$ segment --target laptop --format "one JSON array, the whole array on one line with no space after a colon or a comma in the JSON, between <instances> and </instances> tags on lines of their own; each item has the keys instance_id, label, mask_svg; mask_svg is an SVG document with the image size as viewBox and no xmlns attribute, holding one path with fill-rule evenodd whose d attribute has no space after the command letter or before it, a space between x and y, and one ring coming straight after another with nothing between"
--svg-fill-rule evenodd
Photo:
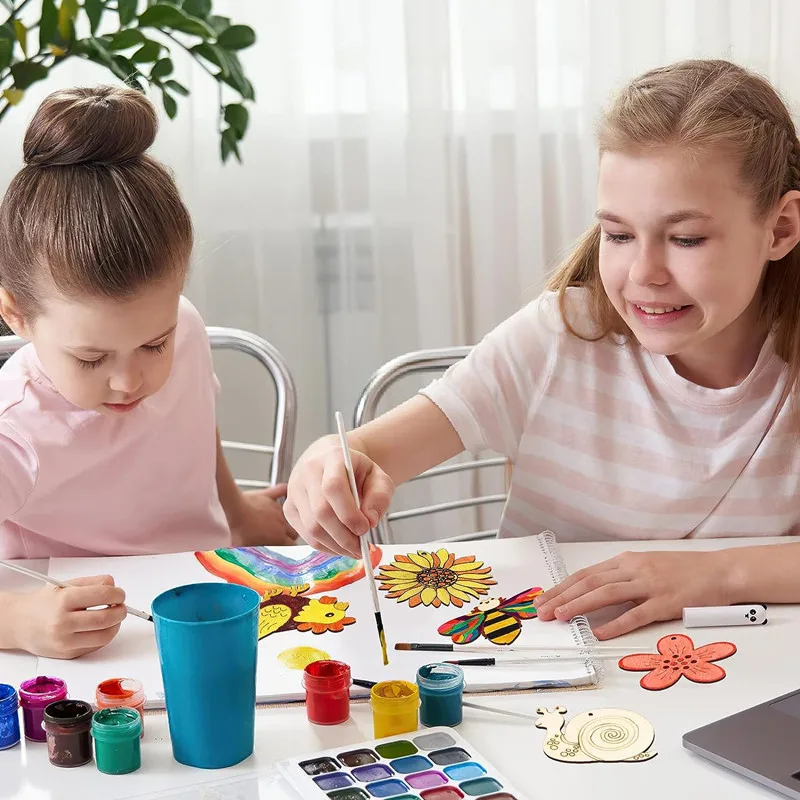
<instances>
[{"instance_id":1,"label":"laptop","mask_svg":"<svg viewBox=\"0 0 800 800\"><path fill-rule=\"evenodd\" d=\"M749 778L786 796L800 800L800 689L683 734L683 746L698 755Z\"/></svg>"}]
</instances>

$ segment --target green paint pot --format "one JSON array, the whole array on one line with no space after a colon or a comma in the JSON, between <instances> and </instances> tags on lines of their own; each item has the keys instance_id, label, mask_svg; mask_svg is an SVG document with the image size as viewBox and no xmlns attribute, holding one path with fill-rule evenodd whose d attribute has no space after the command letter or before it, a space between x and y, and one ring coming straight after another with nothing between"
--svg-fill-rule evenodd
<instances>
[{"instance_id":1,"label":"green paint pot","mask_svg":"<svg viewBox=\"0 0 800 800\"><path fill-rule=\"evenodd\" d=\"M137 710L125 706L99 710L92 717L92 735L95 741L95 759L99 771L108 774L126 774L137 770L141 765L140 737L142 732L141 716Z\"/></svg>"}]
</instances>

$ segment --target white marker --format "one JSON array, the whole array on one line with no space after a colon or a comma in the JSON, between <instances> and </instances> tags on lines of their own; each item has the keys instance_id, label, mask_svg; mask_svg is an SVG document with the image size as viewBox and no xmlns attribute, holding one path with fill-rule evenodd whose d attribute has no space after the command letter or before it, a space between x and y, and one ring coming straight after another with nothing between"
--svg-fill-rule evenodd
<instances>
[{"instance_id":1,"label":"white marker","mask_svg":"<svg viewBox=\"0 0 800 800\"><path fill-rule=\"evenodd\" d=\"M685 627L706 627L752 625L763 625L767 623L767 606L763 604L751 604L714 607L697 607L683 608L683 622Z\"/></svg>"}]
</instances>

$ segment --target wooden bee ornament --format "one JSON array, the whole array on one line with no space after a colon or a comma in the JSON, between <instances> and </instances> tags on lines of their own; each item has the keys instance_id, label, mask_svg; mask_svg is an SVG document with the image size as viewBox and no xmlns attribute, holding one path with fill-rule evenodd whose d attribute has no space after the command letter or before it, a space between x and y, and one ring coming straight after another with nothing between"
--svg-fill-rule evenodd
<instances>
[{"instance_id":1,"label":"wooden bee ornament","mask_svg":"<svg viewBox=\"0 0 800 800\"><path fill-rule=\"evenodd\" d=\"M437 629L442 636L449 636L454 643L460 645L469 643L481 636L496 645L511 645L522 631L521 620L537 617L537 611L534 601L543 591L540 587L534 587L516 595L507 600L501 597L488 597L477 605L469 614L446 622Z\"/></svg>"},{"instance_id":2,"label":"wooden bee ornament","mask_svg":"<svg viewBox=\"0 0 800 800\"><path fill-rule=\"evenodd\" d=\"M638 714L623 709L611 708L599 709L578 714L567 722L565 718L567 709L560 705L553 709L537 708L538 718L534 725L547 731L547 736L543 744L544 753L553 760L575 763L606 762L634 762L652 759L658 753L650 750L656 735L650 723Z\"/></svg>"}]
</instances>

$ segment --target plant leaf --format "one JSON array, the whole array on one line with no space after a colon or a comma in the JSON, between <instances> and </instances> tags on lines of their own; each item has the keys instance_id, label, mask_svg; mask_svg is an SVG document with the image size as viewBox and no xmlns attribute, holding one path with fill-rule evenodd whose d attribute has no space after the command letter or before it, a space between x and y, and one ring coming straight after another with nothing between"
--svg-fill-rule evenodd
<instances>
[{"instance_id":1,"label":"plant leaf","mask_svg":"<svg viewBox=\"0 0 800 800\"><path fill-rule=\"evenodd\" d=\"M92 35L94 35L98 29L105 7L104 0L84 0L84 8L90 23L90 30Z\"/></svg>"},{"instance_id":2,"label":"plant leaf","mask_svg":"<svg viewBox=\"0 0 800 800\"><path fill-rule=\"evenodd\" d=\"M139 27L154 27L159 28L168 27L172 27L176 22L180 23L183 18L181 11L176 6L165 3L155 3L146 8L139 17Z\"/></svg>"},{"instance_id":3,"label":"plant leaf","mask_svg":"<svg viewBox=\"0 0 800 800\"><path fill-rule=\"evenodd\" d=\"M220 76L223 81L241 94L243 98L251 101L255 99L255 94L252 84L245 76L240 62L236 54L225 50L218 50L222 61L227 69L228 75L222 74Z\"/></svg>"},{"instance_id":4,"label":"plant leaf","mask_svg":"<svg viewBox=\"0 0 800 800\"><path fill-rule=\"evenodd\" d=\"M117 9L121 26L127 26L131 24L136 17L138 2L138 0L118 0Z\"/></svg>"},{"instance_id":5,"label":"plant leaf","mask_svg":"<svg viewBox=\"0 0 800 800\"><path fill-rule=\"evenodd\" d=\"M165 77L173 72L173 62L169 57L160 59L156 62L151 70L150 75L151 79L158 81L162 78Z\"/></svg>"},{"instance_id":6,"label":"plant leaf","mask_svg":"<svg viewBox=\"0 0 800 800\"><path fill-rule=\"evenodd\" d=\"M208 24L213 28L217 35L221 33L231 25L231 21L228 17L216 15L210 15L207 20Z\"/></svg>"},{"instance_id":7,"label":"plant leaf","mask_svg":"<svg viewBox=\"0 0 800 800\"><path fill-rule=\"evenodd\" d=\"M112 63L112 54L107 48L107 42L99 38L91 38L85 41L85 51L86 56L96 63L101 63L110 67ZM79 50L83 50L84 48L80 46Z\"/></svg>"},{"instance_id":8,"label":"plant leaf","mask_svg":"<svg viewBox=\"0 0 800 800\"><path fill-rule=\"evenodd\" d=\"M246 107L241 104L230 104L225 107L224 119L236 133L238 139L242 139L246 132L249 120L249 113Z\"/></svg>"},{"instance_id":9,"label":"plant leaf","mask_svg":"<svg viewBox=\"0 0 800 800\"><path fill-rule=\"evenodd\" d=\"M221 139L221 157L224 164L232 153L241 164L241 157L238 148L238 144L236 135L232 128L227 128L222 132Z\"/></svg>"},{"instance_id":10,"label":"plant leaf","mask_svg":"<svg viewBox=\"0 0 800 800\"><path fill-rule=\"evenodd\" d=\"M170 119L174 119L177 115L178 109L176 100L166 91L162 89L162 98L165 111Z\"/></svg>"},{"instance_id":11,"label":"plant leaf","mask_svg":"<svg viewBox=\"0 0 800 800\"><path fill-rule=\"evenodd\" d=\"M172 79L167 80L164 84L178 94L185 96L189 96L189 91L187 88L177 81Z\"/></svg>"},{"instance_id":12,"label":"plant leaf","mask_svg":"<svg viewBox=\"0 0 800 800\"><path fill-rule=\"evenodd\" d=\"M191 47L190 52L205 59L222 70L223 74L227 76L228 72L227 65L224 64L224 52L219 49L215 45L204 42Z\"/></svg>"},{"instance_id":13,"label":"plant leaf","mask_svg":"<svg viewBox=\"0 0 800 800\"><path fill-rule=\"evenodd\" d=\"M212 4L211 0L184 0L183 5L183 10L189 15L206 20L212 9Z\"/></svg>"},{"instance_id":14,"label":"plant leaf","mask_svg":"<svg viewBox=\"0 0 800 800\"><path fill-rule=\"evenodd\" d=\"M55 0L43 0L41 16L39 23L39 49L43 51L54 38L58 25L58 11L56 7Z\"/></svg>"},{"instance_id":15,"label":"plant leaf","mask_svg":"<svg viewBox=\"0 0 800 800\"><path fill-rule=\"evenodd\" d=\"M68 42L72 40L74 31L73 24L79 10L78 0L61 0L58 16L58 30L63 39Z\"/></svg>"},{"instance_id":16,"label":"plant leaf","mask_svg":"<svg viewBox=\"0 0 800 800\"><path fill-rule=\"evenodd\" d=\"M189 34L198 36L204 39L214 38L216 34L215 30L203 20L185 15L185 18L179 23L171 26L176 30Z\"/></svg>"},{"instance_id":17,"label":"plant leaf","mask_svg":"<svg viewBox=\"0 0 800 800\"><path fill-rule=\"evenodd\" d=\"M18 89L15 89L7 89L2 92L3 96L11 106L15 106L22 100L24 96L24 92Z\"/></svg>"},{"instance_id":18,"label":"plant leaf","mask_svg":"<svg viewBox=\"0 0 800 800\"><path fill-rule=\"evenodd\" d=\"M3 91L2 94L3 98L12 106L16 106L24 98L24 92L18 89L11 88Z\"/></svg>"},{"instance_id":19,"label":"plant leaf","mask_svg":"<svg viewBox=\"0 0 800 800\"><path fill-rule=\"evenodd\" d=\"M11 73L14 80L14 88L24 91L35 82L43 80L48 77L49 71L41 64L30 61L23 61L15 63L11 67Z\"/></svg>"},{"instance_id":20,"label":"plant leaf","mask_svg":"<svg viewBox=\"0 0 800 800\"><path fill-rule=\"evenodd\" d=\"M12 42L4 38L0 38L0 71L5 70L11 62L12 56L13 46Z\"/></svg>"},{"instance_id":21,"label":"plant leaf","mask_svg":"<svg viewBox=\"0 0 800 800\"><path fill-rule=\"evenodd\" d=\"M149 63L156 62L159 58L162 48L162 46L157 42L148 39L131 57L131 61L135 63Z\"/></svg>"},{"instance_id":22,"label":"plant leaf","mask_svg":"<svg viewBox=\"0 0 800 800\"><path fill-rule=\"evenodd\" d=\"M21 48L24 56L27 60L28 55L27 52L27 27L18 19L13 21L15 33L15 37Z\"/></svg>"},{"instance_id":23,"label":"plant leaf","mask_svg":"<svg viewBox=\"0 0 800 800\"><path fill-rule=\"evenodd\" d=\"M108 41L108 49L111 51L125 50L138 45L142 45L146 40L143 34L137 29L131 28L120 31L112 36Z\"/></svg>"},{"instance_id":24,"label":"plant leaf","mask_svg":"<svg viewBox=\"0 0 800 800\"><path fill-rule=\"evenodd\" d=\"M216 34L213 28L202 20L185 13L182 9L170 4L162 2L150 5L139 17L139 27L169 28L203 38L213 38Z\"/></svg>"},{"instance_id":25,"label":"plant leaf","mask_svg":"<svg viewBox=\"0 0 800 800\"><path fill-rule=\"evenodd\" d=\"M221 32L217 39L217 44L227 50L240 50L248 48L254 44L256 40L255 32L251 27L243 25L232 25Z\"/></svg>"},{"instance_id":26,"label":"plant leaf","mask_svg":"<svg viewBox=\"0 0 800 800\"><path fill-rule=\"evenodd\" d=\"M139 75L138 70L132 62L127 57L116 54L111 57L111 68L115 75L126 83Z\"/></svg>"}]
</instances>

